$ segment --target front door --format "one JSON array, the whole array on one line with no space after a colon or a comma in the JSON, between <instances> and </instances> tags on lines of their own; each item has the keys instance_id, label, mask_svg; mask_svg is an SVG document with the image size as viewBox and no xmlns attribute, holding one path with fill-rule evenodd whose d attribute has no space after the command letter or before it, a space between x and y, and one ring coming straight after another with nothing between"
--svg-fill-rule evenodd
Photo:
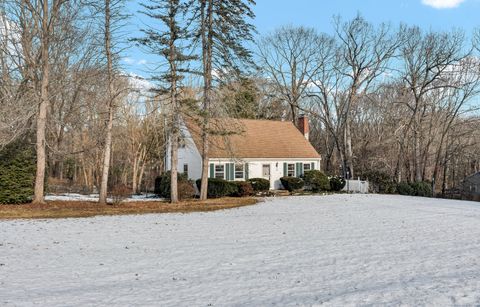
<instances>
[{"instance_id":1,"label":"front door","mask_svg":"<svg viewBox=\"0 0 480 307\"><path fill-rule=\"evenodd\" d=\"M262 167L262 177L266 179L270 180L270 165L268 164L263 164Z\"/></svg>"}]
</instances>

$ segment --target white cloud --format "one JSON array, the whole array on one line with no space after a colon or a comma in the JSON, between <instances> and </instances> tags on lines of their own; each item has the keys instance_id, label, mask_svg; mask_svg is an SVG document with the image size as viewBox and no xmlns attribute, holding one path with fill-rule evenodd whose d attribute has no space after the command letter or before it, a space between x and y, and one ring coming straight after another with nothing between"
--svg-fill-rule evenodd
<instances>
[{"instance_id":1,"label":"white cloud","mask_svg":"<svg viewBox=\"0 0 480 307\"><path fill-rule=\"evenodd\" d=\"M127 64L132 64L136 61L133 59L128 57L124 57L126 58L123 58L123 61Z\"/></svg>"},{"instance_id":2,"label":"white cloud","mask_svg":"<svg viewBox=\"0 0 480 307\"><path fill-rule=\"evenodd\" d=\"M465 1L466 0L422 0L422 3L425 5L430 6L436 9L446 9L458 7L461 3Z\"/></svg>"},{"instance_id":3,"label":"white cloud","mask_svg":"<svg viewBox=\"0 0 480 307\"><path fill-rule=\"evenodd\" d=\"M139 65L143 65L147 64L147 60L143 59L140 60L136 63Z\"/></svg>"}]
</instances>

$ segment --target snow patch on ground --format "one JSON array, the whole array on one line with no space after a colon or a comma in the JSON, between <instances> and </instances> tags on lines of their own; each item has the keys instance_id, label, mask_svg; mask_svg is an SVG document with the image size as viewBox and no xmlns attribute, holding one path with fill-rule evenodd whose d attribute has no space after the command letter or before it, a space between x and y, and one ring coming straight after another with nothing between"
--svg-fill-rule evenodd
<instances>
[{"instance_id":1,"label":"snow patch on ground","mask_svg":"<svg viewBox=\"0 0 480 307\"><path fill-rule=\"evenodd\" d=\"M45 196L45 200L50 201L80 201L97 202L99 198L99 194L92 194L86 195L74 193L65 193L61 194L53 194ZM129 202L133 201L137 202L146 201L159 201L164 199L158 197L154 194L143 194L139 195L132 195L121 201ZM107 202L111 202L114 201L110 198L107 198Z\"/></svg>"},{"instance_id":2,"label":"snow patch on ground","mask_svg":"<svg viewBox=\"0 0 480 307\"><path fill-rule=\"evenodd\" d=\"M293 197L269 199L260 205L206 213L115 216L74 219L0 221L0 306L31 305L54 306L77 305L153 306L210 306L321 305L334 306L357 305L480 305L480 203L396 196L366 195L332 195L320 197Z\"/></svg>"}]
</instances>

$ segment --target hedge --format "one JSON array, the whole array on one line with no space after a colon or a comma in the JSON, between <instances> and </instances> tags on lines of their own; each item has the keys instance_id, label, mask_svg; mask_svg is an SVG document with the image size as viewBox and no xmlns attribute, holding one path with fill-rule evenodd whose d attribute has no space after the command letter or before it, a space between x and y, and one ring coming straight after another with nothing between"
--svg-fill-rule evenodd
<instances>
[{"instance_id":1,"label":"hedge","mask_svg":"<svg viewBox=\"0 0 480 307\"><path fill-rule=\"evenodd\" d=\"M178 173L177 178L177 186L178 196L179 200L191 198L195 195L195 190L192 181L188 180L188 176L183 173ZM154 193L161 197L169 199L171 196L171 173L172 172L168 171L163 174L155 179L155 188Z\"/></svg>"},{"instance_id":2,"label":"hedge","mask_svg":"<svg viewBox=\"0 0 480 307\"><path fill-rule=\"evenodd\" d=\"M414 195L417 196L428 197L432 197L433 194L431 184L427 182L413 182L415 183L411 183L411 187L412 187L414 191Z\"/></svg>"},{"instance_id":3,"label":"hedge","mask_svg":"<svg viewBox=\"0 0 480 307\"><path fill-rule=\"evenodd\" d=\"M332 191L340 191L345 187L346 183L345 179L341 178L343 177L335 176L331 176L330 178L329 176L330 186Z\"/></svg>"},{"instance_id":4,"label":"hedge","mask_svg":"<svg viewBox=\"0 0 480 307\"><path fill-rule=\"evenodd\" d=\"M254 190L251 183L247 181L235 181L234 183L237 187L237 191L231 196L242 197L249 196L253 195L254 191Z\"/></svg>"},{"instance_id":5,"label":"hedge","mask_svg":"<svg viewBox=\"0 0 480 307\"><path fill-rule=\"evenodd\" d=\"M397 186L397 192L401 195L411 195L411 196L415 195L415 191L409 183L405 182L400 182Z\"/></svg>"},{"instance_id":6,"label":"hedge","mask_svg":"<svg viewBox=\"0 0 480 307\"><path fill-rule=\"evenodd\" d=\"M315 192L324 191L329 191L330 189L330 182L327 176L322 172L318 170L310 170L304 172L303 178L306 187Z\"/></svg>"},{"instance_id":7,"label":"hedge","mask_svg":"<svg viewBox=\"0 0 480 307\"><path fill-rule=\"evenodd\" d=\"M248 179L248 181L252 186L253 190L256 192L261 192L268 191L270 188L270 184L269 180L262 178L250 178L252 179Z\"/></svg>"},{"instance_id":8,"label":"hedge","mask_svg":"<svg viewBox=\"0 0 480 307\"><path fill-rule=\"evenodd\" d=\"M34 183L35 179L36 165L35 151L33 146L29 144L28 140L25 137L9 144L0 151L0 204L16 204L25 203L31 201L33 194Z\"/></svg>"},{"instance_id":9,"label":"hedge","mask_svg":"<svg viewBox=\"0 0 480 307\"><path fill-rule=\"evenodd\" d=\"M370 188L373 192L387 194L393 194L397 192L397 185L390 175L384 172L376 170L371 170L373 171L368 171L363 173L360 177L365 180L368 180Z\"/></svg>"},{"instance_id":10,"label":"hedge","mask_svg":"<svg viewBox=\"0 0 480 307\"><path fill-rule=\"evenodd\" d=\"M304 182L301 178L295 177L289 177L285 176L287 177L281 177L280 180L282 184L285 189L291 192L293 191L302 189L304 186Z\"/></svg>"},{"instance_id":11,"label":"hedge","mask_svg":"<svg viewBox=\"0 0 480 307\"><path fill-rule=\"evenodd\" d=\"M213 178L209 178L208 181L208 185L207 196L210 198L215 198L228 196L232 196L238 193L238 189L237 185L233 182L228 181L221 179ZM200 190L201 184L201 179L196 180L196 184L199 190Z\"/></svg>"},{"instance_id":12,"label":"hedge","mask_svg":"<svg viewBox=\"0 0 480 307\"><path fill-rule=\"evenodd\" d=\"M410 183L404 182L402 182L397 185L397 190L399 194L404 195L416 196L427 197L432 197L433 195L431 184L428 182L414 182Z\"/></svg>"}]
</instances>

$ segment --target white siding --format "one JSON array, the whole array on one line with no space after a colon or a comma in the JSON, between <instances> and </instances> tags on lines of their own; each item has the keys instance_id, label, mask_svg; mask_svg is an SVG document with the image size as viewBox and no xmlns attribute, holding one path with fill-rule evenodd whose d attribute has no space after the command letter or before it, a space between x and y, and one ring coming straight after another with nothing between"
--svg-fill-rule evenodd
<instances>
[{"instance_id":1,"label":"white siding","mask_svg":"<svg viewBox=\"0 0 480 307\"><path fill-rule=\"evenodd\" d=\"M290 163L294 164L299 162L306 163L314 163L314 169L319 170L320 168L320 159L279 159L281 160L271 159L268 160L264 159L253 159L249 158L251 159L246 159L234 161L229 159L211 159L210 162L215 164L224 163L229 163L233 162L238 163L248 163L248 168L249 178L264 178L263 174L263 165L270 165L270 178L265 178L270 180L270 189L281 189L282 187L280 180L280 178L284 176L283 171L284 163Z\"/></svg>"},{"instance_id":2,"label":"white siding","mask_svg":"<svg viewBox=\"0 0 480 307\"><path fill-rule=\"evenodd\" d=\"M184 139L182 142L186 145L183 147L179 147L178 154L178 163L177 167L179 172L183 172L184 164L188 164L188 178L195 180L201 178L201 167L202 161L200 153L198 149L197 149L189 132L184 126L182 129L182 134L184 135ZM170 153L170 143L168 146L167 154L166 169L169 170L171 169Z\"/></svg>"}]
</instances>

